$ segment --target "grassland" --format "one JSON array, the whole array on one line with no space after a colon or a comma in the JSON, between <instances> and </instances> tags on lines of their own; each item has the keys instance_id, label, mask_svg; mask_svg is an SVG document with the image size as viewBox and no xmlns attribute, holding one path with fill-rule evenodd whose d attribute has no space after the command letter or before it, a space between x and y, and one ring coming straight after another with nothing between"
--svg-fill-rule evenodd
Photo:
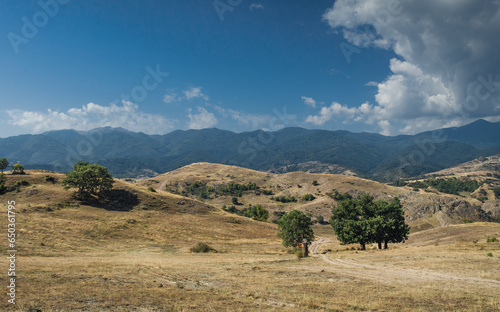
<instances>
[{"instance_id":1,"label":"grassland","mask_svg":"<svg viewBox=\"0 0 500 312\"><path fill-rule=\"evenodd\" d=\"M45 172L31 172L24 177L30 185L21 187L19 191L1 195L3 213L9 200L15 200L18 214L16 220L18 254L16 307L8 306L6 294L0 302L0 310L35 311L248 311L493 311L500 311L500 247L498 242L486 242L489 237L500 237L500 223L476 223L435 228L413 233L405 244L389 245L390 249L381 251L370 245L367 251L356 250L356 246L340 246L329 225L314 225L318 242L314 246L315 256L300 260L283 247L276 236L277 228L275 224L259 222L228 213L200 202L161 191L149 192L146 185L137 185L119 181L115 184L116 196L111 202L86 204L73 200L70 191L44 180ZM188 250L198 242L208 243L218 253L196 254ZM0 257L0 266L5 273L8 264L5 257ZM0 275L0 285L7 285L6 273ZM8 175L8 186L20 177ZM6 229L6 217L0 219L0 227ZM1 244L2 254L6 255L6 242ZM59 182L62 175L53 174Z\"/></svg>"}]
</instances>

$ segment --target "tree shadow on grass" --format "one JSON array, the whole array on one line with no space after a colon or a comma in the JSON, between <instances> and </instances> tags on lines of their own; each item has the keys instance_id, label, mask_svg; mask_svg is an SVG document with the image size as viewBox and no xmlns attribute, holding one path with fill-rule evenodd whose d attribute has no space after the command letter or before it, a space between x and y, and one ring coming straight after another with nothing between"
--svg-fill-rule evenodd
<instances>
[{"instance_id":1,"label":"tree shadow on grass","mask_svg":"<svg viewBox=\"0 0 500 312\"><path fill-rule=\"evenodd\" d=\"M133 210L134 206L139 205L140 201L137 195L127 190L123 189L114 189L108 192L104 198L94 198L94 197L86 199L83 203L98 208L102 208L109 211L129 211Z\"/></svg>"}]
</instances>

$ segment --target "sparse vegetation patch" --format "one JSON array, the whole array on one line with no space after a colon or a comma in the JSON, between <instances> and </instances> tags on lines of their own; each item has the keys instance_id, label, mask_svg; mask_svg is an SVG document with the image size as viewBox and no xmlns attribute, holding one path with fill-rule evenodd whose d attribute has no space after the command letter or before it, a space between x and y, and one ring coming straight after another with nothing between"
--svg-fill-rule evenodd
<instances>
[{"instance_id":1,"label":"sparse vegetation patch","mask_svg":"<svg viewBox=\"0 0 500 312\"><path fill-rule=\"evenodd\" d=\"M190 249L191 252L196 253L211 253L211 252L215 253L218 251L216 250L205 243L198 243Z\"/></svg>"}]
</instances>

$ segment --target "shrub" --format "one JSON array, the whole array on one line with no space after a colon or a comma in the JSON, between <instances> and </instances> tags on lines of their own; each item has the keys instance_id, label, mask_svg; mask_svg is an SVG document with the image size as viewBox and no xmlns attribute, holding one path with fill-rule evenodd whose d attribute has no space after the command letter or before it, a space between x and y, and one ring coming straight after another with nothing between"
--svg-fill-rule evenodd
<instances>
[{"instance_id":1,"label":"shrub","mask_svg":"<svg viewBox=\"0 0 500 312\"><path fill-rule=\"evenodd\" d=\"M234 205L226 207L225 205L221 208L224 210L231 213L237 213L237 211L238 211Z\"/></svg>"},{"instance_id":2,"label":"shrub","mask_svg":"<svg viewBox=\"0 0 500 312\"><path fill-rule=\"evenodd\" d=\"M487 253L488 258L489 257L493 257L493 255L490 251L489 253Z\"/></svg>"},{"instance_id":3,"label":"shrub","mask_svg":"<svg viewBox=\"0 0 500 312\"><path fill-rule=\"evenodd\" d=\"M478 197L480 198L476 198L483 203L487 201L488 199L488 197Z\"/></svg>"},{"instance_id":4,"label":"shrub","mask_svg":"<svg viewBox=\"0 0 500 312\"><path fill-rule=\"evenodd\" d=\"M24 166L18 163L12 166L12 174L25 174L24 170Z\"/></svg>"},{"instance_id":5,"label":"shrub","mask_svg":"<svg viewBox=\"0 0 500 312\"><path fill-rule=\"evenodd\" d=\"M261 221L263 222L267 221L268 217L268 211L259 204L260 205L255 206L251 206L243 210L243 215L246 217L251 218L257 221Z\"/></svg>"},{"instance_id":6,"label":"shrub","mask_svg":"<svg viewBox=\"0 0 500 312\"><path fill-rule=\"evenodd\" d=\"M44 176L46 177L44 178L46 182L56 183L55 182L55 178L53 176L47 175L48 176Z\"/></svg>"},{"instance_id":7,"label":"shrub","mask_svg":"<svg viewBox=\"0 0 500 312\"><path fill-rule=\"evenodd\" d=\"M153 187L149 186L151 187L148 187L148 190L151 192L156 192L156 191Z\"/></svg>"},{"instance_id":8,"label":"shrub","mask_svg":"<svg viewBox=\"0 0 500 312\"><path fill-rule=\"evenodd\" d=\"M295 197L293 196L285 197L287 196L282 195L280 196L273 197L270 199L284 203L292 202L296 202L297 201Z\"/></svg>"},{"instance_id":9,"label":"shrub","mask_svg":"<svg viewBox=\"0 0 500 312\"><path fill-rule=\"evenodd\" d=\"M272 190L264 190L266 189L262 190L262 194L267 195L273 195L273 194Z\"/></svg>"},{"instance_id":10,"label":"shrub","mask_svg":"<svg viewBox=\"0 0 500 312\"><path fill-rule=\"evenodd\" d=\"M198 253L202 253L217 252L217 251L208 245L204 243L199 243L190 249L191 252Z\"/></svg>"},{"instance_id":11,"label":"shrub","mask_svg":"<svg viewBox=\"0 0 500 312\"><path fill-rule=\"evenodd\" d=\"M488 237L487 240L488 243L492 242L496 242L499 240L495 237L490 237L492 238Z\"/></svg>"},{"instance_id":12,"label":"shrub","mask_svg":"<svg viewBox=\"0 0 500 312\"><path fill-rule=\"evenodd\" d=\"M316 219L319 224L323 224L324 222L324 217L321 215L320 215L316 217Z\"/></svg>"},{"instance_id":13,"label":"shrub","mask_svg":"<svg viewBox=\"0 0 500 312\"><path fill-rule=\"evenodd\" d=\"M302 197L305 201L311 201L315 199L314 195L311 194L307 194Z\"/></svg>"},{"instance_id":14,"label":"shrub","mask_svg":"<svg viewBox=\"0 0 500 312\"><path fill-rule=\"evenodd\" d=\"M468 223L473 223L473 221L468 218L463 218L463 223L467 224Z\"/></svg>"},{"instance_id":15,"label":"shrub","mask_svg":"<svg viewBox=\"0 0 500 312\"><path fill-rule=\"evenodd\" d=\"M500 187L496 187L492 189L495 195L495 197L500 199Z\"/></svg>"},{"instance_id":16,"label":"shrub","mask_svg":"<svg viewBox=\"0 0 500 312\"><path fill-rule=\"evenodd\" d=\"M20 179L22 180L19 180L15 182L15 186L19 187L20 186L25 186L29 185L29 182L24 179Z\"/></svg>"},{"instance_id":17,"label":"shrub","mask_svg":"<svg viewBox=\"0 0 500 312\"><path fill-rule=\"evenodd\" d=\"M318 186L319 184L315 179L312 183L313 186Z\"/></svg>"},{"instance_id":18,"label":"shrub","mask_svg":"<svg viewBox=\"0 0 500 312\"><path fill-rule=\"evenodd\" d=\"M239 204L238 203L238 198L237 197L233 197L232 199L232 203L235 205Z\"/></svg>"},{"instance_id":19,"label":"shrub","mask_svg":"<svg viewBox=\"0 0 500 312\"><path fill-rule=\"evenodd\" d=\"M304 257L304 253L303 250L299 249L296 249L295 252L295 254L298 260L299 260Z\"/></svg>"}]
</instances>

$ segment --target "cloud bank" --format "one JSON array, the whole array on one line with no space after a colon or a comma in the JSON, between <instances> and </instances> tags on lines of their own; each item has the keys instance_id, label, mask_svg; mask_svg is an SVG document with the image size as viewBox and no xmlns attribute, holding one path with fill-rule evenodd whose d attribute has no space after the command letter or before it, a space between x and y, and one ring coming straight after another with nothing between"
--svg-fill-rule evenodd
<instances>
[{"instance_id":1,"label":"cloud bank","mask_svg":"<svg viewBox=\"0 0 500 312\"><path fill-rule=\"evenodd\" d=\"M308 116L306 121L318 125L334 118L338 114L346 115L354 120L379 124L381 131L386 134L411 133L448 126L462 125L479 118L494 120L500 120L500 60L497 55L500 50L500 1L448 0L395 1L375 0L338 0L322 17L336 31L340 31L349 43L358 47L373 47L395 51L398 57L391 60L389 65L392 74L378 84L372 82L368 84L378 88L375 98L376 105L363 104L353 109L334 102L330 107L323 107L317 116Z\"/></svg>"},{"instance_id":2,"label":"cloud bank","mask_svg":"<svg viewBox=\"0 0 500 312\"><path fill-rule=\"evenodd\" d=\"M72 108L64 112L60 112L49 109L45 112L24 111L16 110L8 110L7 112L10 118L9 123L13 125L29 129L34 133L39 133L51 130L71 129L82 130L90 130L95 128L107 126L114 127L123 127L131 131L142 132L149 134L167 133L173 129L173 122L164 116L139 112L139 106L127 101L122 101L121 105L112 104L109 106L102 106L97 104L91 103L84 105L80 108Z\"/></svg>"}]
</instances>

